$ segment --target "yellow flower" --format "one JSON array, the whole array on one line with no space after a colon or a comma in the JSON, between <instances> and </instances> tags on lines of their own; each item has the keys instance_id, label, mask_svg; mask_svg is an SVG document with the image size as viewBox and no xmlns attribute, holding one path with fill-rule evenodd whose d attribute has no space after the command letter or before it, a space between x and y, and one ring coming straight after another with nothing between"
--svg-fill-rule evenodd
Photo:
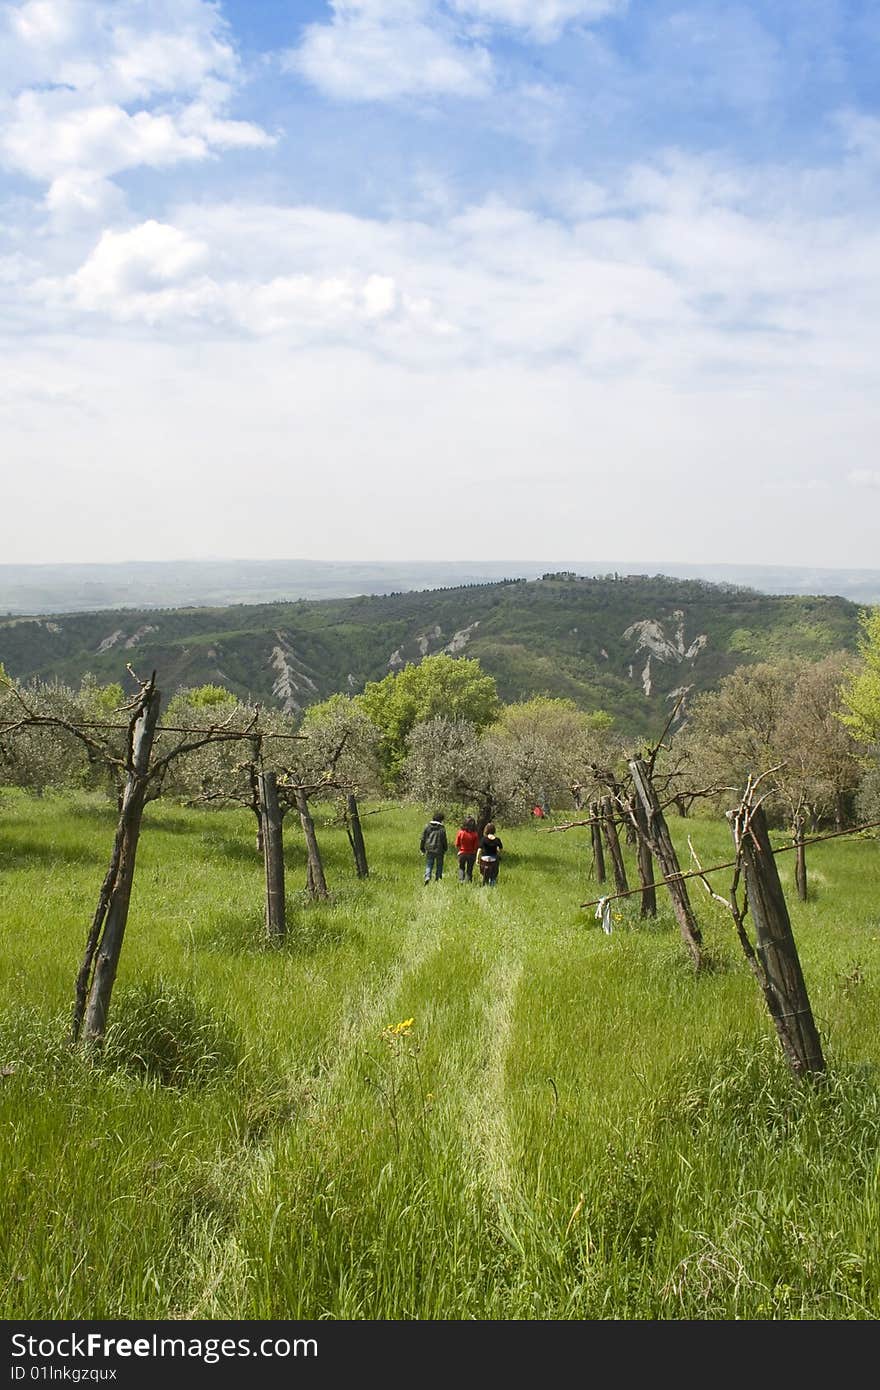
<instances>
[{"instance_id":1,"label":"yellow flower","mask_svg":"<svg viewBox=\"0 0 880 1390\"><path fill-rule=\"evenodd\" d=\"M388 1025L384 1032L390 1036L406 1036L410 1035L414 1021L413 1017L400 1022L395 1025Z\"/></svg>"}]
</instances>

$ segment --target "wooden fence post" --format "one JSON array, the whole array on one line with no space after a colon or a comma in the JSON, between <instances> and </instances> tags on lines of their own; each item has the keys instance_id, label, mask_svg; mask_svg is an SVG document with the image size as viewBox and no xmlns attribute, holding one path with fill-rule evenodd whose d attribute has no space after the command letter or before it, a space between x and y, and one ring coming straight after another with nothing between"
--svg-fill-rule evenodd
<instances>
[{"instance_id":1,"label":"wooden fence post","mask_svg":"<svg viewBox=\"0 0 880 1390\"><path fill-rule=\"evenodd\" d=\"M594 876L597 883L602 884L606 882L606 873L600 821L599 802L593 801L589 805L590 821L590 832L594 863Z\"/></svg>"},{"instance_id":2,"label":"wooden fence post","mask_svg":"<svg viewBox=\"0 0 880 1390\"><path fill-rule=\"evenodd\" d=\"M614 804L609 796L600 801L600 809L602 816L602 825L612 867L616 891L620 893L626 893L629 889L625 866L614 817Z\"/></svg>"},{"instance_id":3,"label":"wooden fence post","mask_svg":"<svg viewBox=\"0 0 880 1390\"><path fill-rule=\"evenodd\" d=\"M127 777L122 797L112 855L88 938L85 956L77 977L72 1036L77 1041L82 1030L87 1044L99 1045L104 1039L112 991L117 972L128 915L141 822L147 793L150 759L161 702L160 692L155 689L155 674L144 686L130 726Z\"/></svg>"},{"instance_id":4,"label":"wooden fence post","mask_svg":"<svg viewBox=\"0 0 880 1390\"><path fill-rule=\"evenodd\" d=\"M696 970L702 966L702 936L691 906L674 846L653 785L647 764L642 758L628 762L635 790L645 812L648 845L660 865L684 941L690 953Z\"/></svg>"},{"instance_id":5,"label":"wooden fence post","mask_svg":"<svg viewBox=\"0 0 880 1390\"><path fill-rule=\"evenodd\" d=\"M307 887L311 897L325 899L329 897L329 891L325 879L321 857L314 828L314 823L309 810L306 793L298 787L294 793L296 803L305 837L307 849Z\"/></svg>"},{"instance_id":6,"label":"wooden fence post","mask_svg":"<svg viewBox=\"0 0 880 1390\"><path fill-rule=\"evenodd\" d=\"M640 914L641 918L657 916L656 893L653 878L653 857L648 842L648 826L645 810L638 795L633 795L630 804L635 823L637 842L637 860L640 883L642 887L640 902Z\"/></svg>"},{"instance_id":7,"label":"wooden fence post","mask_svg":"<svg viewBox=\"0 0 880 1390\"><path fill-rule=\"evenodd\" d=\"M363 878L368 876L368 867L365 846L359 814L357 799L354 793L348 793L346 797L346 828L352 849L358 877Z\"/></svg>"},{"instance_id":8,"label":"wooden fence post","mask_svg":"<svg viewBox=\"0 0 880 1390\"><path fill-rule=\"evenodd\" d=\"M797 895L800 901L806 901L808 894L806 857L804 839L804 824L803 817L799 815L795 819L793 828L794 832L794 841L796 846L795 857L795 880Z\"/></svg>"},{"instance_id":9,"label":"wooden fence post","mask_svg":"<svg viewBox=\"0 0 880 1390\"><path fill-rule=\"evenodd\" d=\"M274 771L261 771L258 775L260 815L265 873L265 917L267 936L277 941L286 935L285 871L284 865L282 820L277 793L277 777Z\"/></svg>"},{"instance_id":10,"label":"wooden fence post","mask_svg":"<svg viewBox=\"0 0 880 1390\"><path fill-rule=\"evenodd\" d=\"M735 845L743 860L749 909L755 925L756 949L762 969L764 992L781 1044L792 1068L798 1074L824 1071L825 1063L802 972L788 912L768 834L763 807L743 805L729 816Z\"/></svg>"}]
</instances>

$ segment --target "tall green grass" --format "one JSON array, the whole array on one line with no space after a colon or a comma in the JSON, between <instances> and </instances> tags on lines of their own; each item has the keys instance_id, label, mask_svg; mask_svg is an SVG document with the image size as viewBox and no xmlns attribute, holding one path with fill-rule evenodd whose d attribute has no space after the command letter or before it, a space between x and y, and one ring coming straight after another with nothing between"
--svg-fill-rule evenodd
<instances>
[{"instance_id":1,"label":"tall green grass","mask_svg":"<svg viewBox=\"0 0 880 1390\"><path fill-rule=\"evenodd\" d=\"M596 896L585 828L555 834L533 824L502 829L506 852L497 890L457 882L450 860L442 883L422 886L419 808L388 807L364 820L371 876L357 880L346 835L329 805L316 816L332 900L315 904L305 896L305 852L297 823L286 821L289 939L279 947L263 939L262 867L245 812L194 812L159 802L147 810L105 1057L91 1064L65 1046L74 978L111 846L114 812L88 796L32 799L9 791L0 801L0 1145L0 1309L4 1318L587 1319L875 1319L880 1311L880 849L873 840L835 841L810 849L810 901L794 900L789 856L778 859L829 1070L820 1085L792 1078L725 911L692 883L711 967L695 977L662 892L658 919L640 922L636 897L616 904L611 936L580 903ZM730 836L721 822L671 822L684 859L688 831L705 865L730 858Z\"/></svg>"}]
</instances>

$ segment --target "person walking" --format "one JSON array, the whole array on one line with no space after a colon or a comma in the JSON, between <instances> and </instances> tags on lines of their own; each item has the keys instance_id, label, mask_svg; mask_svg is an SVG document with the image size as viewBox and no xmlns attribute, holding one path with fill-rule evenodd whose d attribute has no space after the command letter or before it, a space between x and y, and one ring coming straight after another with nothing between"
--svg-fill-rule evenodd
<instances>
[{"instance_id":1,"label":"person walking","mask_svg":"<svg viewBox=\"0 0 880 1390\"><path fill-rule=\"evenodd\" d=\"M496 833L495 824L490 821L485 826L479 842L479 865L482 878L482 886L496 886L498 878L501 852L503 848L502 842Z\"/></svg>"},{"instance_id":2,"label":"person walking","mask_svg":"<svg viewBox=\"0 0 880 1390\"><path fill-rule=\"evenodd\" d=\"M443 813L437 812L423 830L420 843L420 850L425 856L424 884L431 882L432 872L436 882L442 880L444 855L448 848L448 840Z\"/></svg>"},{"instance_id":3,"label":"person walking","mask_svg":"<svg viewBox=\"0 0 880 1390\"><path fill-rule=\"evenodd\" d=\"M460 882L473 880L473 871L480 839L474 817L466 817L456 835L455 846L458 856L458 878Z\"/></svg>"}]
</instances>

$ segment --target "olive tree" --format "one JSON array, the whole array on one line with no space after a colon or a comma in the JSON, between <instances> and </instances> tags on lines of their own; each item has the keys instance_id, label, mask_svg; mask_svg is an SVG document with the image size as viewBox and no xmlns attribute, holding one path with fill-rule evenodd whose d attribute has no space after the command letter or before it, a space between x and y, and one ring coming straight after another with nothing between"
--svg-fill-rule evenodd
<instances>
[{"instance_id":1,"label":"olive tree","mask_svg":"<svg viewBox=\"0 0 880 1390\"><path fill-rule=\"evenodd\" d=\"M416 725L439 717L467 721L480 730L493 723L501 710L494 678L484 673L477 660L438 654L415 664L411 664L377 682L369 682L355 701L380 732L380 752L386 784L393 788L399 784L407 754L407 738Z\"/></svg>"},{"instance_id":2,"label":"olive tree","mask_svg":"<svg viewBox=\"0 0 880 1390\"><path fill-rule=\"evenodd\" d=\"M851 813L859 772L853 739L841 719L843 688L851 667L851 657L839 652L814 663L803 659L742 667L724 679L716 690L699 696L693 703L688 721L676 740L701 779L725 788L720 801L728 805L730 794L744 787L749 777L765 776L764 786L772 791L777 814L791 824L806 815L814 827L829 819L841 825Z\"/></svg>"},{"instance_id":3,"label":"olive tree","mask_svg":"<svg viewBox=\"0 0 880 1390\"><path fill-rule=\"evenodd\" d=\"M402 772L402 782L406 794L421 803L446 802L472 809L480 826L499 818L509 819L522 813L521 800L518 796L510 765L498 743L484 736L476 725L467 720L440 715L416 724L407 736L405 761Z\"/></svg>"},{"instance_id":4,"label":"olive tree","mask_svg":"<svg viewBox=\"0 0 880 1390\"><path fill-rule=\"evenodd\" d=\"M35 680L23 686L15 682L4 674L0 686L0 782L42 795L45 791L82 786L88 778L89 758L87 745L66 725L77 725L82 715L76 692L62 683Z\"/></svg>"}]
</instances>

